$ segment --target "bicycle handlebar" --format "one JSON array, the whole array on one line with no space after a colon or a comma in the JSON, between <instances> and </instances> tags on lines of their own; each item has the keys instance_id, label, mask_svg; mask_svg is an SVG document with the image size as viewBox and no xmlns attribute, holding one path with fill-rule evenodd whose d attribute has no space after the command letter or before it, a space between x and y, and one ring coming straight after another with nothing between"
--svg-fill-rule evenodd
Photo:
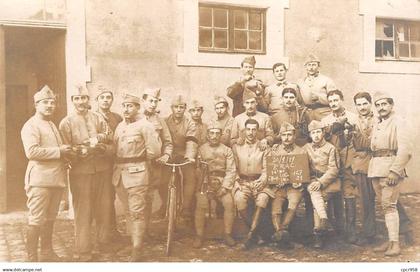
<instances>
[{"instance_id":1,"label":"bicycle handlebar","mask_svg":"<svg viewBox=\"0 0 420 272\"><path fill-rule=\"evenodd\" d=\"M164 165L171 167L179 167L187 165L193 163L192 161L184 161L186 162L178 163L171 163L165 162Z\"/></svg>"}]
</instances>

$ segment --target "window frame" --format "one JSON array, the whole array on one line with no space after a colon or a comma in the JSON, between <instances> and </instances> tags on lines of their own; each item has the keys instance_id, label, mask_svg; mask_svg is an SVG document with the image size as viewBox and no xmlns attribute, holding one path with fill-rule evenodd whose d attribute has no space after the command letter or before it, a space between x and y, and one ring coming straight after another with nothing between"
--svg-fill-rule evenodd
<instances>
[{"instance_id":1,"label":"window frame","mask_svg":"<svg viewBox=\"0 0 420 272\"><path fill-rule=\"evenodd\" d=\"M411 45L416 44L420 45L420 41L411 41L411 32L412 26L416 25L416 26L420 28L420 21L411 20L395 19L379 17L376 17L375 24L375 29L378 23L385 23L392 24L393 37L391 38L385 39L377 37L375 31L375 60L382 61L403 61L420 62L420 57L411 57ZM376 56L376 41L393 41L393 56L389 57L385 56ZM396 29L400 27L407 28L408 36L408 40L403 42L399 41L398 33ZM408 57L404 56L400 56L400 44L407 44L408 48L408 52L409 56ZM381 47L383 55L383 42Z\"/></svg>"},{"instance_id":2,"label":"window frame","mask_svg":"<svg viewBox=\"0 0 420 272\"><path fill-rule=\"evenodd\" d=\"M267 8L261 8L251 7L236 5L203 3L199 2L198 5L198 9L200 12L200 8L212 8L212 26L208 27L202 26L200 24L200 14L198 17L198 39L200 39L200 29L205 28L212 30L212 48L208 47L202 47L198 43L198 52L209 53L215 52L219 53L238 54L253 54L262 55L266 54L266 30ZM227 11L227 28L219 28L222 29L227 29L227 48L214 48L214 29L216 29L213 24L214 16L214 9L223 9ZM242 30L244 30L247 32L247 49L241 49L235 48L235 33L236 29L234 23L234 14L235 10L246 11L247 17L247 28ZM260 32L262 36L261 43L261 49L250 49L249 46L250 40L249 35L251 31L249 28L249 17L252 12L256 12L261 15L261 28Z\"/></svg>"}]
</instances>

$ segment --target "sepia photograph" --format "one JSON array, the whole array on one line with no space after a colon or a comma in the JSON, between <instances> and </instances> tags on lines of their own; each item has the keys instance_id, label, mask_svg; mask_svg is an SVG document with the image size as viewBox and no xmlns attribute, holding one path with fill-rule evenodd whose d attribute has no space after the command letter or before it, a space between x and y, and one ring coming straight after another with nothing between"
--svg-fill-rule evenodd
<instances>
[{"instance_id":1,"label":"sepia photograph","mask_svg":"<svg viewBox=\"0 0 420 272\"><path fill-rule=\"evenodd\" d=\"M0 0L0 268L4 271L71 271L75 269L196 271L281 269L285 271L383 271L418 272L420 259L420 146L416 146L420 133L420 0L124 0Z\"/></svg>"}]
</instances>

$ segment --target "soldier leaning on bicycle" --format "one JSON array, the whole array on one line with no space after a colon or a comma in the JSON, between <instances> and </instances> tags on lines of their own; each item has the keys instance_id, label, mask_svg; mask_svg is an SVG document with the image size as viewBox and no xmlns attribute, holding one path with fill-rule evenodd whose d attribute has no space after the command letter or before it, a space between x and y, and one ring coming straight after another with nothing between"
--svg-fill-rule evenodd
<instances>
[{"instance_id":1,"label":"soldier leaning on bicycle","mask_svg":"<svg viewBox=\"0 0 420 272\"><path fill-rule=\"evenodd\" d=\"M147 89L142 96L125 95L122 103L124 119L113 132L116 123L109 119L109 112L90 112L88 89L81 85L71 91L76 113L70 114L61 121L59 132L50 120L55 108L55 96L47 86L33 96L37 113L22 128L22 139L29 162L25 183L30 213L28 219L27 248L29 261L57 261L61 259L52 249L52 236L54 220L65 181L69 176L75 211L75 252L81 262L93 260L91 224L95 218L97 231L96 242L103 245L111 243L115 227L112 217L113 184L126 212L127 229L131 236L131 261L142 260L143 243L150 219L154 190L158 189L162 205L154 217L166 218L168 183L173 177L172 169L176 168L183 181L178 190L182 194L181 220L190 228L195 225L194 248L202 247L206 236L206 216L212 214L211 202L218 205L216 210L223 209L224 240L227 245L234 246L240 234L234 227L235 217L242 218L242 224L249 226L243 249L249 249L260 240L259 228L269 224L275 229L268 237L282 248L290 249L291 233L303 235L292 223L303 199L306 210L305 225L314 230L314 247L323 248L325 234L332 230L343 235L344 226L347 242L362 245L375 243L375 193L381 197L390 242L375 249L391 256L400 254L399 233L403 234L407 245L413 242L407 214L398 199L400 185L406 175L405 168L411 156L410 140L407 133L407 127L394 115L392 97L380 93L373 99L367 92L357 93L354 99L358 115L343 108L345 95L335 87L331 80L319 75L319 59L312 55L305 64L308 74L301 86L285 82L286 65L276 63L273 67L273 74L279 82L268 87L252 76L256 58L245 58L242 67L245 76L227 89L237 110L232 118L229 112L229 102L222 96L215 96L214 107L216 118L207 124L203 122L209 114L205 112L202 101L188 101L183 95L175 95L170 103L172 112L167 118L158 116L157 106L160 99L160 89ZM356 200L360 195L362 201L363 235L356 240ZM284 166L276 159L296 157L306 155L310 164ZM297 182L290 170L309 173L305 181ZM101 87L100 94L109 94L108 111L113 99L112 92ZM111 185L107 163L114 161ZM37 251L39 237L41 241L41 255ZM271 220L260 221L267 213ZM257 109L277 109L263 113ZM373 104L378 112L376 117L371 108ZM160 220L153 223L165 225L165 220ZM105 97L101 97L98 102L104 104ZM43 200L50 199L47 206Z\"/></svg>"}]
</instances>

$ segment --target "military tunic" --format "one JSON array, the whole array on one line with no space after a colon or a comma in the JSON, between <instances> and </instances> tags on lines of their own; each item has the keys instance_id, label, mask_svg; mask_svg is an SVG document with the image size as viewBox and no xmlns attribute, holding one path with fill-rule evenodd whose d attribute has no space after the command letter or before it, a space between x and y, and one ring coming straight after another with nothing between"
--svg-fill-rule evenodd
<instances>
[{"instance_id":1,"label":"military tunic","mask_svg":"<svg viewBox=\"0 0 420 272\"><path fill-rule=\"evenodd\" d=\"M244 139L245 137L244 130L245 132L245 122L249 119L255 119L259 124L259 128L257 134L257 140L267 139L268 144L272 144L274 139L274 135L272 123L269 115L258 111L256 113L252 115L248 115L247 113L242 113L234 118L234 121L232 126L231 143L233 144L237 143L238 139L240 138Z\"/></svg>"},{"instance_id":2,"label":"military tunic","mask_svg":"<svg viewBox=\"0 0 420 272\"><path fill-rule=\"evenodd\" d=\"M28 221L29 225L42 225L49 220L55 220L58 210L63 190L66 185L67 173L66 163L61 156L59 146L63 143L58 130L53 122L42 119L39 115L35 114L24 125L21 131L21 136L26 156L29 160L25 176L25 188L28 199L27 205L29 209Z\"/></svg>"},{"instance_id":3,"label":"military tunic","mask_svg":"<svg viewBox=\"0 0 420 272\"><path fill-rule=\"evenodd\" d=\"M267 105L267 113L271 116L279 111L283 108L283 100L282 93L285 88L291 86L292 84L284 80L284 81L274 83L265 88L264 98L265 102ZM295 84L293 84L293 87L297 90L300 88Z\"/></svg>"},{"instance_id":4,"label":"military tunic","mask_svg":"<svg viewBox=\"0 0 420 272\"><path fill-rule=\"evenodd\" d=\"M231 147L231 142L230 144L231 139L232 125L233 127L234 118L228 114L226 114L222 119L218 119L218 117L215 121L221 126L222 130L221 143L229 147Z\"/></svg>"}]
</instances>

